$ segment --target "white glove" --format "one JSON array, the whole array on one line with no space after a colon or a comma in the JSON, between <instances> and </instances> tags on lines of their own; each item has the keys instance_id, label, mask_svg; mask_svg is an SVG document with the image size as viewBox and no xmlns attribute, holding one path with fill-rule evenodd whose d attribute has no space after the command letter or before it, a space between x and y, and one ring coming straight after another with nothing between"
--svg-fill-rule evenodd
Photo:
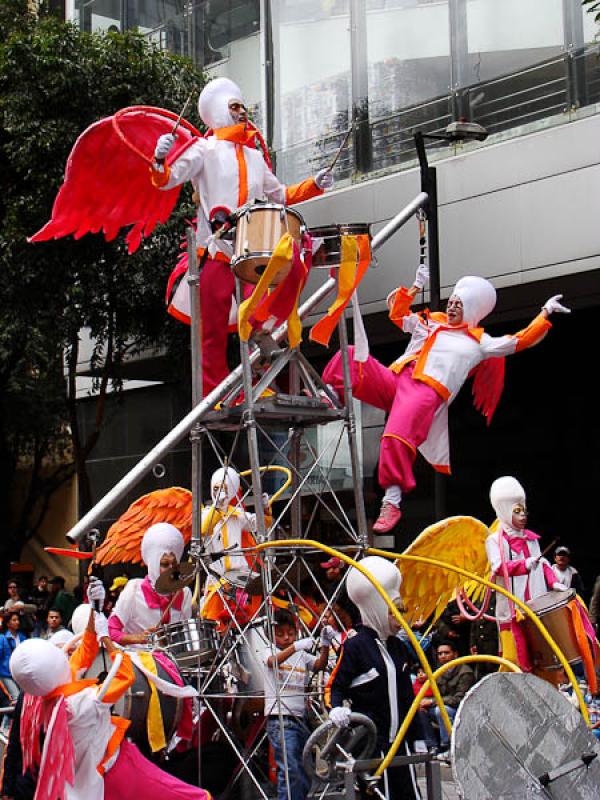
<instances>
[{"instance_id":1,"label":"white glove","mask_svg":"<svg viewBox=\"0 0 600 800\"><path fill-rule=\"evenodd\" d=\"M90 579L87 591L87 597L90 604L97 602L100 608L103 604L106 596L105 588L101 580L93 576Z\"/></svg>"},{"instance_id":2,"label":"white glove","mask_svg":"<svg viewBox=\"0 0 600 800\"><path fill-rule=\"evenodd\" d=\"M95 612L94 621L95 629L98 641L99 641L103 638L109 638L108 621L106 617L101 613Z\"/></svg>"},{"instance_id":3,"label":"white glove","mask_svg":"<svg viewBox=\"0 0 600 800\"><path fill-rule=\"evenodd\" d=\"M261 498L262 505L264 510L268 511L270 508L270 498L268 494L269 493L263 492Z\"/></svg>"},{"instance_id":4,"label":"white glove","mask_svg":"<svg viewBox=\"0 0 600 800\"><path fill-rule=\"evenodd\" d=\"M349 707L342 706L332 708L329 714L329 718L338 728L344 728L348 726L350 721L351 711Z\"/></svg>"},{"instance_id":5,"label":"white glove","mask_svg":"<svg viewBox=\"0 0 600 800\"><path fill-rule=\"evenodd\" d=\"M567 591L568 587L565 585L559 582L555 582L554 584L553 582L551 589L554 591Z\"/></svg>"},{"instance_id":6,"label":"white glove","mask_svg":"<svg viewBox=\"0 0 600 800\"><path fill-rule=\"evenodd\" d=\"M321 170L315 175L314 180L318 188L324 190L329 189L333 186L334 182L334 178L330 168L326 168Z\"/></svg>"},{"instance_id":7,"label":"white glove","mask_svg":"<svg viewBox=\"0 0 600 800\"><path fill-rule=\"evenodd\" d=\"M553 313L571 313L571 310L563 305L559 301L563 298L563 294L559 294L552 297L542 306L542 309L547 311L549 315Z\"/></svg>"},{"instance_id":8,"label":"white glove","mask_svg":"<svg viewBox=\"0 0 600 800\"><path fill-rule=\"evenodd\" d=\"M412 284L419 289L423 289L424 287L429 281L430 272L427 264L420 264L416 271L415 278Z\"/></svg>"},{"instance_id":9,"label":"white glove","mask_svg":"<svg viewBox=\"0 0 600 800\"><path fill-rule=\"evenodd\" d=\"M169 153L175 144L176 136L171 133L160 135L157 141L155 148L154 156L155 160L163 160Z\"/></svg>"},{"instance_id":10,"label":"white glove","mask_svg":"<svg viewBox=\"0 0 600 800\"><path fill-rule=\"evenodd\" d=\"M314 645L312 637L307 637L294 641L294 647L295 651L301 651L299 650L310 651Z\"/></svg>"},{"instance_id":11,"label":"white glove","mask_svg":"<svg viewBox=\"0 0 600 800\"><path fill-rule=\"evenodd\" d=\"M325 625L322 629L320 635L319 647L330 647L335 638L336 632L331 625Z\"/></svg>"},{"instance_id":12,"label":"white glove","mask_svg":"<svg viewBox=\"0 0 600 800\"><path fill-rule=\"evenodd\" d=\"M541 555L539 556L533 557L529 557L525 559L525 566L527 570L527 571L531 571L533 567L537 566L538 563L541 557Z\"/></svg>"}]
</instances>

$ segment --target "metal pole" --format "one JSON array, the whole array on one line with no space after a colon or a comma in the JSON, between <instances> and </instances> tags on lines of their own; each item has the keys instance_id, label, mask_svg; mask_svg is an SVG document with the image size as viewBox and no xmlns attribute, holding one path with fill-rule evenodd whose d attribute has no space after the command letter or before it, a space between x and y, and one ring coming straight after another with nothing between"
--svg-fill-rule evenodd
<instances>
[{"instance_id":1,"label":"metal pole","mask_svg":"<svg viewBox=\"0 0 600 800\"><path fill-rule=\"evenodd\" d=\"M124 498L127 494L153 467L157 463L186 436L194 425L234 388L242 376L242 365L238 365L222 383L213 390L200 402L119 481L66 535L69 541L76 543L92 528L97 526L110 509ZM417 209L424 206L428 198L426 193L420 193L416 198L396 215L372 240L372 251L377 250L413 216ZM330 278L312 294L299 308L299 317L304 320L336 287L336 279ZM287 324L283 323L274 333L273 337L276 342L281 342L287 331ZM261 355L257 348L249 355L249 363L253 364Z\"/></svg>"},{"instance_id":2,"label":"metal pole","mask_svg":"<svg viewBox=\"0 0 600 800\"><path fill-rule=\"evenodd\" d=\"M253 398L252 369L248 342L240 339L240 350L244 395L244 401L243 424L246 430L256 517L257 534L260 542L265 541L266 537L265 517L262 502L262 481L260 471L260 460ZM242 300L242 295L239 278L236 278L236 291L238 307L240 307Z\"/></svg>"},{"instance_id":3,"label":"metal pole","mask_svg":"<svg viewBox=\"0 0 600 800\"><path fill-rule=\"evenodd\" d=\"M436 169L428 164L423 133L419 131L414 136L415 144L419 160L421 175L421 189L429 197L425 207L428 225L428 255L430 274L430 306L432 311L439 311L441 306L441 281L440 268L437 178ZM445 517L446 501L445 503L446 486L445 477L436 471L434 477L434 513L437 520Z\"/></svg>"},{"instance_id":4,"label":"metal pole","mask_svg":"<svg viewBox=\"0 0 600 800\"><path fill-rule=\"evenodd\" d=\"M188 282L190 294L190 317L192 396L192 403L195 408L202 399L203 387L202 348L202 325L200 295L200 278L197 254L195 231L189 226L187 232L188 272ZM192 552L200 553L200 530L202 499L202 436L199 424L194 424L190 434L192 461L191 479L192 493ZM200 728L198 732L197 763L198 786L202 786L202 756L201 733ZM197 689L200 697L202 686L200 656L199 654L197 678ZM201 726L201 713L198 720ZM197 575L196 582L200 581Z\"/></svg>"},{"instance_id":5,"label":"metal pole","mask_svg":"<svg viewBox=\"0 0 600 800\"><path fill-rule=\"evenodd\" d=\"M358 451L356 429L356 417L354 412L351 373L346 322L344 315L341 316L338 326L340 350L342 358L344 390L344 398L346 410L346 423L352 469L354 494L358 534L362 546L367 547L369 543L364 497L362 484L361 461Z\"/></svg>"}]
</instances>

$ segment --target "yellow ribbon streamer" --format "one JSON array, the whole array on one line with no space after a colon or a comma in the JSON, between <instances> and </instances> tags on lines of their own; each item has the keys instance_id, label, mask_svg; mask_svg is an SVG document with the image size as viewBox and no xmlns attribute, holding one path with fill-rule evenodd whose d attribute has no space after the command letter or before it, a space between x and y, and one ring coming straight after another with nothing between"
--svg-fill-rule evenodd
<instances>
[{"instance_id":1,"label":"yellow ribbon streamer","mask_svg":"<svg viewBox=\"0 0 600 800\"><path fill-rule=\"evenodd\" d=\"M153 753L157 752L166 748L167 744L164 729L164 725L160 703L156 686L148 679L150 690L150 697L147 715L147 731L149 744ZM157 675L157 668L152 654L148 652L139 652L140 660L145 668L154 675Z\"/></svg>"},{"instance_id":2,"label":"yellow ribbon streamer","mask_svg":"<svg viewBox=\"0 0 600 800\"><path fill-rule=\"evenodd\" d=\"M251 296L240 305L238 315L238 327L240 338L244 341L248 341L252 332L252 326L249 321L252 314L267 291L277 273L291 262L293 255L293 239L289 233L285 233L277 244L265 269Z\"/></svg>"}]
</instances>

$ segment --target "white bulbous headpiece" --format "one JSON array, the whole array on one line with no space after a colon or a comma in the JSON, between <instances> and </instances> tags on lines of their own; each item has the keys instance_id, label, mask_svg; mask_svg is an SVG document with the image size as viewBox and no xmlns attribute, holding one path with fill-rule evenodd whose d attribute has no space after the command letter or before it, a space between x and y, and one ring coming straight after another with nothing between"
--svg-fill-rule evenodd
<instances>
[{"instance_id":1,"label":"white bulbous headpiece","mask_svg":"<svg viewBox=\"0 0 600 800\"><path fill-rule=\"evenodd\" d=\"M496 290L488 280L475 276L465 276L456 283L451 296L459 297L463 306L463 319L469 327L473 328L494 309L496 302Z\"/></svg>"},{"instance_id":2,"label":"white bulbous headpiece","mask_svg":"<svg viewBox=\"0 0 600 800\"><path fill-rule=\"evenodd\" d=\"M508 476L504 476L494 481L490 490L490 500L496 514L503 527L509 531L513 529L512 521L513 509L516 504L526 504L526 496L525 491L521 485L514 477Z\"/></svg>"},{"instance_id":3,"label":"white bulbous headpiece","mask_svg":"<svg viewBox=\"0 0 600 800\"><path fill-rule=\"evenodd\" d=\"M92 608L91 604L83 603L78 606L74 611L71 618L70 625L74 635L78 635L84 632L87 626Z\"/></svg>"},{"instance_id":4,"label":"white bulbous headpiece","mask_svg":"<svg viewBox=\"0 0 600 800\"><path fill-rule=\"evenodd\" d=\"M225 468L221 468L214 472L211 478L211 497L213 502L220 508L227 507L231 501L235 499L240 489L240 476L231 466Z\"/></svg>"},{"instance_id":5,"label":"white bulbous headpiece","mask_svg":"<svg viewBox=\"0 0 600 800\"><path fill-rule=\"evenodd\" d=\"M228 78L220 77L210 81L201 91L198 101L198 109L200 117L206 125L214 130L233 125L234 121L229 110L229 103L234 100L244 103L243 95L240 88Z\"/></svg>"},{"instance_id":6,"label":"white bulbous headpiece","mask_svg":"<svg viewBox=\"0 0 600 800\"><path fill-rule=\"evenodd\" d=\"M65 628L56 632L49 637L48 641L54 646L62 649L64 645L71 641L74 637L74 633Z\"/></svg>"},{"instance_id":7,"label":"white bulbous headpiece","mask_svg":"<svg viewBox=\"0 0 600 800\"><path fill-rule=\"evenodd\" d=\"M27 640L21 644L14 650L9 663L11 673L14 680L23 691L34 696L44 696L60 686L70 683L72 679L68 660L63 650L47 641L35 638Z\"/></svg>"},{"instance_id":8,"label":"white bulbous headpiece","mask_svg":"<svg viewBox=\"0 0 600 800\"><path fill-rule=\"evenodd\" d=\"M181 532L174 526L168 523L159 523L149 527L142 539L141 550L142 558L147 568L150 582L153 587L160 574L160 562L163 555L173 553L178 563L181 561L185 544Z\"/></svg>"},{"instance_id":9,"label":"white bulbous headpiece","mask_svg":"<svg viewBox=\"0 0 600 800\"><path fill-rule=\"evenodd\" d=\"M347 581L347 589L348 595L352 601L359 609L363 624L375 630L383 640L387 639L391 633L388 616L389 608L384 599L374 586L360 571L353 567L349 571ZM378 556L369 556L360 561L361 566L368 570L382 586L393 602L397 602L400 598L401 573L391 561Z\"/></svg>"}]
</instances>

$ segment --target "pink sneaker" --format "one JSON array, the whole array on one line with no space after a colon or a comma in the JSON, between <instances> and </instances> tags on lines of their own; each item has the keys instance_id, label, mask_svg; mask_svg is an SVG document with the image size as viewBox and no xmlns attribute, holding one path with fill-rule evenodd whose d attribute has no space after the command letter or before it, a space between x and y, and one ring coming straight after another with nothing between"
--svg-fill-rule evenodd
<instances>
[{"instance_id":1,"label":"pink sneaker","mask_svg":"<svg viewBox=\"0 0 600 800\"><path fill-rule=\"evenodd\" d=\"M373 526L373 532L378 533L386 533L393 529L401 519L402 515L400 508L386 501L383 501L378 519L376 521Z\"/></svg>"}]
</instances>

